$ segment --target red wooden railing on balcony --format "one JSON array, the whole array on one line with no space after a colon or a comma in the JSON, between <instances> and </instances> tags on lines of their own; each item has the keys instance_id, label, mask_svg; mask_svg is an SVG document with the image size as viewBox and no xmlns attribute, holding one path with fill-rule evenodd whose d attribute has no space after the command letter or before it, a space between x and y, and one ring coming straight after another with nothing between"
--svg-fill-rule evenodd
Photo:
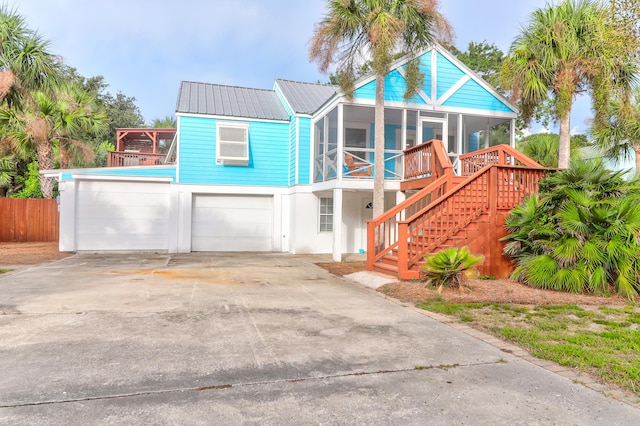
<instances>
[{"instance_id":1,"label":"red wooden railing on balcony","mask_svg":"<svg viewBox=\"0 0 640 426\"><path fill-rule=\"evenodd\" d=\"M406 180L429 176L438 178L444 175L452 169L452 165L447 154L442 141L434 139L408 149L404 151L404 179Z\"/></svg>"},{"instance_id":2,"label":"red wooden railing on balcony","mask_svg":"<svg viewBox=\"0 0 640 426\"><path fill-rule=\"evenodd\" d=\"M107 167L122 167L139 166L160 165L164 163L168 154L159 154L135 152L128 152L108 151ZM170 163L175 160L170 159Z\"/></svg>"},{"instance_id":3,"label":"red wooden railing on balcony","mask_svg":"<svg viewBox=\"0 0 640 426\"><path fill-rule=\"evenodd\" d=\"M494 164L520 166L539 168L541 167L538 163L508 145L503 144L465 154L460 156L461 176L470 176L477 172L484 166Z\"/></svg>"},{"instance_id":4,"label":"red wooden railing on balcony","mask_svg":"<svg viewBox=\"0 0 640 426\"><path fill-rule=\"evenodd\" d=\"M463 181L457 184L452 173L445 173L416 194L374 220L368 222L368 240L367 263L368 269L394 274L403 279L414 279L419 277L419 267L425 254L431 253L481 216L488 217L487 234L495 240L487 244L499 245L496 229L502 226L505 212L517 206L523 198L538 191L538 182L549 171L509 146L501 145L496 147L460 156L461 166L469 173ZM409 171L409 175L420 178L419 170L444 170L450 162L442 144L434 143L420 151L411 147L412 152L423 152L428 161L414 163L417 167ZM490 265L484 270L492 270ZM500 217L499 210L504 212Z\"/></svg>"}]
</instances>

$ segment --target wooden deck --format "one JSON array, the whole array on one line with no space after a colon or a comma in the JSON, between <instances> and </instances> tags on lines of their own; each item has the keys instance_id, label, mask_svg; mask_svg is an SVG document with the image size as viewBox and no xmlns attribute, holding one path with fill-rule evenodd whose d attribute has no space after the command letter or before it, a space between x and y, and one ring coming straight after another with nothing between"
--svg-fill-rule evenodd
<instances>
[{"instance_id":1,"label":"wooden deck","mask_svg":"<svg viewBox=\"0 0 640 426\"><path fill-rule=\"evenodd\" d=\"M506 233L503 222L510 210L518 205L526 197L538 191L538 183L549 170L507 145L500 145L460 156L462 176L454 176L452 166L441 141L433 140L408 150L405 159L406 181L405 190L412 187L409 183L418 181L426 185L418 192L380 217L368 222L367 268L397 276L403 279L417 279L425 255L453 246L468 246L473 253L485 255L485 261L479 268L482 274L504 277L508 276L512 269L511 261L502 255L503 243L499 241Z\"/></svg>"}]
</instances>

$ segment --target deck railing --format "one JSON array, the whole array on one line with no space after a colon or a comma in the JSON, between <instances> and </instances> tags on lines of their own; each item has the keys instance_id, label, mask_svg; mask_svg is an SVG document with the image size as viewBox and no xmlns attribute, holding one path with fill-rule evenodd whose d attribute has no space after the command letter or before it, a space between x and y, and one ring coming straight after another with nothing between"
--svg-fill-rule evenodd
<instances>
[{"instance_id":1,"label":"deck railing","mask_svg":"<svg viewBox=\"0 0 640 426\"><path fill-rule=\"evenodd\" d=\"M445 175L447 170L452 170L452 165L442 141L434 139L408 149L404 151L404 179L407 180L430 176L437 178Z\"/></svg>"},{"instance_id":2,"label":"deck railing","mask_svg":"<svg viewBox=\"0 0 640 426\"><path fill-rule=\"evenodd\" d=\"M539 168L543 166L506 144L496 145L496 146L465 154L459 156L461 176L470 176L482 169L485 166L494 164L499 165L509 165Z\"/></svg>"},{"instance_id":3,"label":"deck railing","mask_svg":"<svg viewBox=\"0 0 640 426\"><path fill-rule=\"evenodd\" d=\"M516 166L491 165L475 175L470 177L417 213L403 221L398 222L398 240L408 242L398 246L398 269L400 274L411 269L424 255L432 251L485 212L494 217L498 210L510 210L518 205L523 198L538 191L538 182L548 173L545 169Z\"/></svg>"},{"instance_id":4,"label":"deck railing","mask_svg":"<svg viewBox=\"0 0 640 426\"><path fill-rule=\"evenodd\" d=\"M135 152L119 151L109 151L108 156L107 167L123 167L140 166L159 165L164 164L167 156L166 154L159 154ZM173 156L172 161L175 161L175 156Z\"/></svg>"}]
</instances>

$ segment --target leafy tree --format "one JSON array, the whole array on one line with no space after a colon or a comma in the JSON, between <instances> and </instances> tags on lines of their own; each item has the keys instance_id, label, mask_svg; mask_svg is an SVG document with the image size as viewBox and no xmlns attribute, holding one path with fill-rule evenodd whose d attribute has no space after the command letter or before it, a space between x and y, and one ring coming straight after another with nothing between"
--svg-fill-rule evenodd
<instances>
[{"instance_id":1,"label":"leafy tree","mask_svg":"<svg viewBox=\"0 0 640 426\"><path fill-rule=\"evenodd\" d=\"M461 51L453 46L449 46L448 50L452 53L462 62L501 93L507 92L501 86L501 82L499 76L501 66L505 56L503 52L493 43L489 43L485 41L479 43L471 41L468 45L466 51Z\"/></svg>"},{"instance_id":2,"label":"leafy tree","mask_svg":"<svg viewBox=\"0 0 640 426\"><path fill-rule=\"evenodd\" d=\"M384 213L384 77L388 73L395 54L402 52L410 59L406 70L407 78L407 90L404 97L409 100L422 85L424 77L420 71L417 59L419 53L431 43L438 29L446 30L449 26L437 10L437 0L346 0L342 1L328 0L327 5L327 13L324 18L316 27L311 41L310 58L318 63L321 72L327 72L330 66L337 63L338 69L337 74L340 85L344 92L349 95L353 93L355 80L360 65L369 59L376 76L376 87L374 137L374 180L373 213L374 217Z\"/></svg>"},{"instance_id":3,"label":"leafy tree","mask_svg":"<svg viewBox=\"0 0 640 426\"><path fill-rule=\"evenodd\" d=\"M599 294L607 294L612 290L631 299L640 292L640 246L636 243L640 237L640 180L629 181L623 179L622 172L613 173L604 169L601 161L573 161L570 168L548 176L540 182L540 194L528 198L507 217L505 226L509 234L503 240L507 241L504 250L505 254L515 259L516 265L512 278L534 287L576 292L591 292Z\"/></svg>"},{"instance_id":4,"label":"leafy tree","mask_svg":"<svg viewBox=\"0 0 640 426\"><path fill-rule=\"evenodd\" d=\"M549 5L532 13L529 23L516 38L502 67L501 76L505 85L512 88L512 98L519 99L524 119L528 121L532 118L536 106L550 98L560 127L559 168L569 167L570 151L570 115L574 96L584 91L591 91L596 126L602 125L610 95L618 91L627 92L630 88L631 79L638 67L634 57L636 50L621 41L621 26L609 9L591 0L565 0L557 5Z\"/></svg>"},{"instance_id":5,"label":"leafy tree","mask_svg":"<svg viewBox=\"0 0 640 426\"><path fill-rule=\"evenodd\" d=\"M478 276L478 272L476 266L484 261L484 256L471 254L467 246L459 248L455 246L441 251L435 254L425 255L425 262L422 266L423 275L428 285L438 286L438 292L441 292L443 287L448 287L460 289L464 289L467 278L473 278Z\"/></svg>"},{"instance_id":6,"label":"leafy tree","mask_svg":"<svg viewBox=\"0 0 640 426\"><path fill-rule=\"evenodd\" d=\"M558 167L559 134L534 134L521 139L516 144L518 149L523 153L543 166L554 168ZM572 135L570 144L571 146L571 158L579 158L580 154L577 148L588 146L588 142L585 135Z\"/></svg>"},{"instance_id":7,"label":"leafy tree","mask_svg":"<svg viewBox=\"0 0 640 426\"><path fill-rule=\"evenodd\" d=\"M43 198L43 194L41 188L38 162L34 161L27 164L27 172L23 177L22 175L17 177L17 188L21 189L17 191L12 195L12 198ZM55 189L52 194L55 195Z\"/></svg>"},{"instance_id":8,"label":"leafy tree","mask_svg":"<svg viewBox=\"0 0 640 426\"><path fill-rule=\"evenodd\" d=\"M11 107L20 108L31 90L51 91L59 81L59 58L49 52L49 41L45 40L34 31L28 28L23 17L18 14L6 4L0 4L0 102Z\"/></svg>"},{"instance_id":9,"label":"leafy tree","mask_svg":"<svg viewBox=\"0 0 640 426\"><path fill-rule=\"evenodd\" d=\"M626 107L625 103L615 99L610 103L608 111L608 125L600 128L592 128L592 134L594 143L602 149L607 157L617 160L621 157L626 158L630 157L631 152L635 152L635 169L636 173L640 173L640 89L636 89L630 105Z\"/></svg>"}]
</instances>

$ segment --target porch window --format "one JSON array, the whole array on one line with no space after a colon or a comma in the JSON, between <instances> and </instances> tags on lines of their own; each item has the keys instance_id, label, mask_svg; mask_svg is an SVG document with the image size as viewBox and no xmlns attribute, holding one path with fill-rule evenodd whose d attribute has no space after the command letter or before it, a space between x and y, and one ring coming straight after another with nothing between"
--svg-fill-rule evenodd
<instances>
[{"instance_id":1,"label":"porch window","mask_svg":"<svg viewBox=\"0 0 640 426\"><path fill-rule=\"evenodd\" d=\"M249 156L248 143L248 135L249 127L248 123L224 122L217 122L216 129L217 133L216 144L216 162L221 165L227 165L244 166L248 165Z\"/></svg>"},{"instance_id":2,"label":"porch window","mask_svg":"<svg viewBox=\"0 0 640 426\"><path fill-rule=\"evenodd\" d=\"M333 198L325 197L320 197L319 223L319 232L333 232Z\"/></svg>"}]
</instances>

